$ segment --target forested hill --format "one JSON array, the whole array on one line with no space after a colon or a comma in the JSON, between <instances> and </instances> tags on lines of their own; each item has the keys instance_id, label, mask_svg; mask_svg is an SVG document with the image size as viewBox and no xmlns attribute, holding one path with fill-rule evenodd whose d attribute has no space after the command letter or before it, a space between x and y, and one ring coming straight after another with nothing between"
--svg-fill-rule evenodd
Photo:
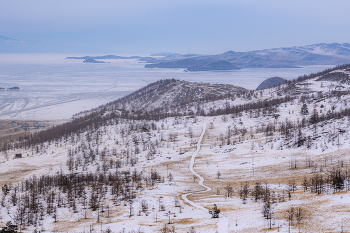
<instances>
[{"instance_id":1,"label":"forested hill","mask_svg":"<svg viewBox=\"0 0 350 233\"><path fill-rule=\"evenodd\" d=\"M161 80L151 84L129 95L93 110L87 113L76 116L73 121L49 129L23 138L21 143L28 145L54 140L66 135L79 132L91 127L96 128L111 122L128 119L141 120L159 120L169 117L188 116L192 115L199 116L216 116L228 114L239 115L244 112L252 113L257 111L258 115L269 116L274 116L280 106L287 106L288 103L300 102L317 103L321 100L336 98L342 96L349 95L349 72L350 65L343 65L308 75L301 76L293 80L288 80L280 86L275 87L267 90L253 91L249 91L243 88L225 84L212 84L194 83L172 79ZM348 99L342 99L342 101L333 113L326 117L333 117L350 116L350 110L340 106L346 106ZM0 150L4 150L14 147L17 142L12 145L3 145ZM333 102L332 110L335 107Z\"/></svg>"},{"instance_id":2,"label":"forested hill","mask_svg":"<svg viewBox=\"0 0 350 233\"><path fill-rule=\"evenodd\" d=\"M173 79L167 79L165 80L160 80L150 84L126 96L111 103L111 105L114 105L126 110L132 110L137 111L144 110L148 111L159 108L167 108L185 105L202 101L211 101L225 98L232 95L243 94L248 92L248 89L227 84L219 84L199 83L184 81Z\"/></svg>"}]
</instances>

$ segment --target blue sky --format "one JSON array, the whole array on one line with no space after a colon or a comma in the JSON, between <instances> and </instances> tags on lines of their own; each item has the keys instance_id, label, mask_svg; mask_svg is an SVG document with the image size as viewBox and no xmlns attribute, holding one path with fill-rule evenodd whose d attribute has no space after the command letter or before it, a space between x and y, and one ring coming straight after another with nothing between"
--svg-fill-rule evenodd
<instances>
[{"instance_id":1,"label":"blue sky","mask_svg":"<svg viewBox=\"0 0 350 233\"><path fill-rule=\"evenodd\" d=\"M93 1L89 0L61 0L57 1L37 0L26 1L20 0L0 0L0 35L19 39L38 40L47 43L57 43L71 45L83 46L92 51L116 53L151 53L165 51L183 53L221 53L229 50L240 51L247 51L260 49L319 43L350 42L350 0L246 0L239 1L217 0L213 1L201 0L130 0L126 1L112 0Z\"/></svg>"}]
</instances>

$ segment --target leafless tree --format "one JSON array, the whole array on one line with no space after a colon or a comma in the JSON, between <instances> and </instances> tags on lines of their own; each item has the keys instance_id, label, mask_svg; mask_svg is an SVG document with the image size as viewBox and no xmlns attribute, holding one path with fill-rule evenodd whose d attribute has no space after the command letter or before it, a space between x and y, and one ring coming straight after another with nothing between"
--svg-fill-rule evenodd
<instances>
[{"instance_id":1,"label":"leafless tree","mask_svg":"<svg viewBox=\"0 0 350 233\"><path fill-rule=\"evenodd\" d=\"M217 179L220 179L221 174L219 170L216 175L217 175Z\"/></svg>"},{"instance_id":2,"label":"leafless tree","mask_svg":"<svg viewBox=\"0 0 350 233\"><path fill-rule=\"evenodd\" d=\"M224 187L225 191L226 189L227 197L229 197L233 194L234 190L230 183L229 183Z\"/></svg>"},{"instance_id":3,"label":"leafless tree","mask_svg":"<svg viewBox=\"0 0 350 233\"><path fill-rule=\"evenodd\" d=\"M262 208L262 213L265 218L269 221L269 229L273 228L272 227L272 220L274 216L274 209L270 201L266 201L268 202L265 202L263 207Z\"/></svg>"},{"instance_id":4,"label":"leafless tree","mask_svg":"<svg viewBox=\"0 0 350 233\"><path fill-rule=\"evenodd\" d=\"M146 200L141 200L140 206L142 211L145 212L147 211L149 206Z\"/></svg>"},{"instance_id":5,"label":"leafless tree","mask_svg":"<svg viewBox=\"0 0 350 233\"><path fill-rule=\"evenodd\" d=\"M249 184L246 180L245 184L241 183L241 184L240 188L239 193L241 200L242 198L243 204L246 204L247 199L249 195L250 190L249 189Z\"/></svg>"},{"instance_id":6,"label":"leafless tree","mask_svg":"<svg viewBox=\"0 0 350 233\"><path fill-rule=\"evenodd\" d=\"M302 182L302 187L303 185L304 192L308 189L309 185L309 181L306 176L304 176Z\"/></svg>"}]
</instances>

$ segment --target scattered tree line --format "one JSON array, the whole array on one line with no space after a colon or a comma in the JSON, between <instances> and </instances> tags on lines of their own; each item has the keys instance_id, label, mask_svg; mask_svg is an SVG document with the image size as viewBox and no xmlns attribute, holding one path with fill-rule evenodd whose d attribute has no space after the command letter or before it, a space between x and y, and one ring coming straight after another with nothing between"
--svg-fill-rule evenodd
<instances>
[{"instance_id":1,"label":"scattered tree line","mask_svg":"<svg viewBox=\"0 0 350 233\"><path fill-rule=\"evenodd\" d=\"M136 169L132 171L100 172L74 173L65 174L61 172L51 175L43 175L39 177L33 176L17 185L10 186L6 185L2 188L1 202L0 208L7 210L7 213L13 215L14 223L22 229L27 226L35 226L40 225L40 221L47 217L52 217L55 222L59 220L58 208L67 208L75 213L80 212L84 212L84 218L87 218L87 213L92 211L96 213L97 217L97 222L100 222L102 217L101 213L107 212L104 216L108 220L112 213L110 205L119 206L119 205L130 206L130 215L134 214L132 205L133 201L144 188L153 186L158 183L164 182L164 178L157 171L152 170L148 173L142 171L138 172ZM147 203L141 202L144 211L148 210L146 209ZM112 203L107 199L113 199Z\"/></svg>"},{"instance_id":2,"label":"scattered tree line","mask_svg":"<svg viewBox=\"0 0 350 233\"><path fill-rule=\"evenodd\" d=\"M257 98L258 94L262 94L262 91L231 92L222 87L227 92L222 95L209 95L203 99L194 99L189 98L184 100L176 106L165 106L147 111L135 108L136 109L126 110L125 104L137 100L141 96L146 95L147 90L152 89L158 90L157 88L163 89L167 86L171 86L182 81L171 80L162 80L147 86L134 93L115 101L102 106L80 117L77 117L71 121L40 132L27 135L20 138L15 142L4 143L0 146L0 150L4 151L16 148L23 148L28 149L31 145L35 145L60 139L63 137L67 138L72 135L76 135L87 130L94 130L107 125L117 124L126 120L137 121L143 120L150 121L158 121L170 117L195 116L215 116L229 114L238 115L244 112L254 113L254 117L274 115L277 111L277 107L288 102L292 102L298 97L303 102L318 101L326 96L322 93L307 95L302 95L299 97L291 95L287 95L280 97L243 104L235 105L231 105L226 101L223 106L209 107L205 107L205 103L211 102L216 100L241 98L246 99ZM281 93L294 89L289 85L319 76L327 74L332 71L339 69L345 69L350 67L350 65L348 64L329 69L313 74L302 76L295 80L286 82L283 86L278 87ZM331 111L319 116L313 114L310 120L311 124L328 119L337 118L350 115L348 107L337 112ZM343 95L348 95L349 91L337 91L333 90L328 93L328 97L334 96L339 98Z\"/></svg>"}]
</instances>

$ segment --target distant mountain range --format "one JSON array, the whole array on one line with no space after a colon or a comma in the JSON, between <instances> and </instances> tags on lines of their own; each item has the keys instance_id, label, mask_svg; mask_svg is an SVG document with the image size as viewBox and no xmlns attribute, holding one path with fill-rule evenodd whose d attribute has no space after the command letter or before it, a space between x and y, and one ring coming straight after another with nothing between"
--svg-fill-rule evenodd
<instances>
[{"instance_id":1,"label":"distant mountain range","mask_svg":"<svg viewBox=\"0 0 350 233\"><path fill-rule=\"evenodd\" d=\"M187 71L234 70L248 68L296 68L301 66L316 65L337 65L350 63L350 44L346 43L341 44L337 43L328 44L324 43L310 45L268 49L245 52L238 52L230 51L220 54L214 55L188 54L184 55L175 53L164 52L160 53L155 53L148 57L142 57L136 56L126 57L113 55L109 55L96 57L69 57L69 59L137 59L148 63L144 68L181 68ZM0 36L0 53L45 53L68 52L78 52L86 49L82 47L53 44L47 44L37 40L19 40L4 36Z\"/></svg>"},{"instance_id":2,"label":"distant mountain range","mask_svg":"<svg viewBox=\"0 0 350 233\"><path fill-rule=\"evenodd\" d=\"M78 52L76 53L82 52L86 52L87 48L80 46L73 45L59 44L44 43L38 40L23 40L2 36L0 34L0 53L63 53Z\"/></svg>"},{"instance_id":3,"label":"distant mountain range","mask_svg":"<svg viewBox=\"0 0 350 233\"><path fill-rule=\"evenodd\" d=\"M342 44L336 43L329 44L323 43L304 46L297 46L285 48L278 48L245 52L239 52L229 51L222 54L214 55L193 55L171 56L167 56L155 59L156 58L145 58L141 59L150 63L145 65L146 68L183 68L189 71L212 70L230 70L248 68L296 68L301 66L316 65L338 65L350 62L350 44L346 43Z\"/></svg>"},{"instance_id":4,"label":"distant mountain range","mask_svg":"<svg viewBox=\"0 0 350 233\"><path fill-rule=\"evenodd\" d=\"M67 57L64 59L140 59L143 57L137 56L128 56L130 57L124 56L109 55L106 55L102 56L94 56L90 57L92 56L75 57Z\"/></svg>"},{"instance_id":5,"label":"distant mountain range","mask_svg":"<svg viewBox=\"0 0 350 233\"><path fill-rule=\"evenodd\" d=\"M167 52L159 52L161 53L156 53L149 55L152 56L182 56L182 54Z\"/></svg>"},{"instance_id":6,"label":"distant mountain range","mask_svg":"<svg viewBox=\"0 0 350 233\"><path fill-rule=\"evenodd\" d=\"M46 53L55 52L55 48L54 47L36 40L20 40L7 37L3 36L0 36L0 53Z\"/></svg>"},{"instance_id":7,"label":"distant mountain range","mask_svg":"<svg viewBox=\"0 0 350 233\"><path fill-rule=\"evenodd\" d=\"M229 51L221 54L213 55L189 54L184 55L178 54L174 55L170 53L163 53L151 54L155 56L143 57L133 56L129 57L125 57L113 55L99 56L91 57L87 56L81 57L67 57L67 59L85 59L89 58L96 59L137 59L148 63L144 68L181 68L186 70L184 71L215 71L234 70L248 68L297 68L302 66L317 65L338 65L348 63L350 63L350 44L346 43L342 44L336 43L331 44L322 43L318 44L303 46L297 46L285 48L278 48L245 52L239 52ZM161 57L153 57L162 55Z\"/></svg>"}]
</instances>

